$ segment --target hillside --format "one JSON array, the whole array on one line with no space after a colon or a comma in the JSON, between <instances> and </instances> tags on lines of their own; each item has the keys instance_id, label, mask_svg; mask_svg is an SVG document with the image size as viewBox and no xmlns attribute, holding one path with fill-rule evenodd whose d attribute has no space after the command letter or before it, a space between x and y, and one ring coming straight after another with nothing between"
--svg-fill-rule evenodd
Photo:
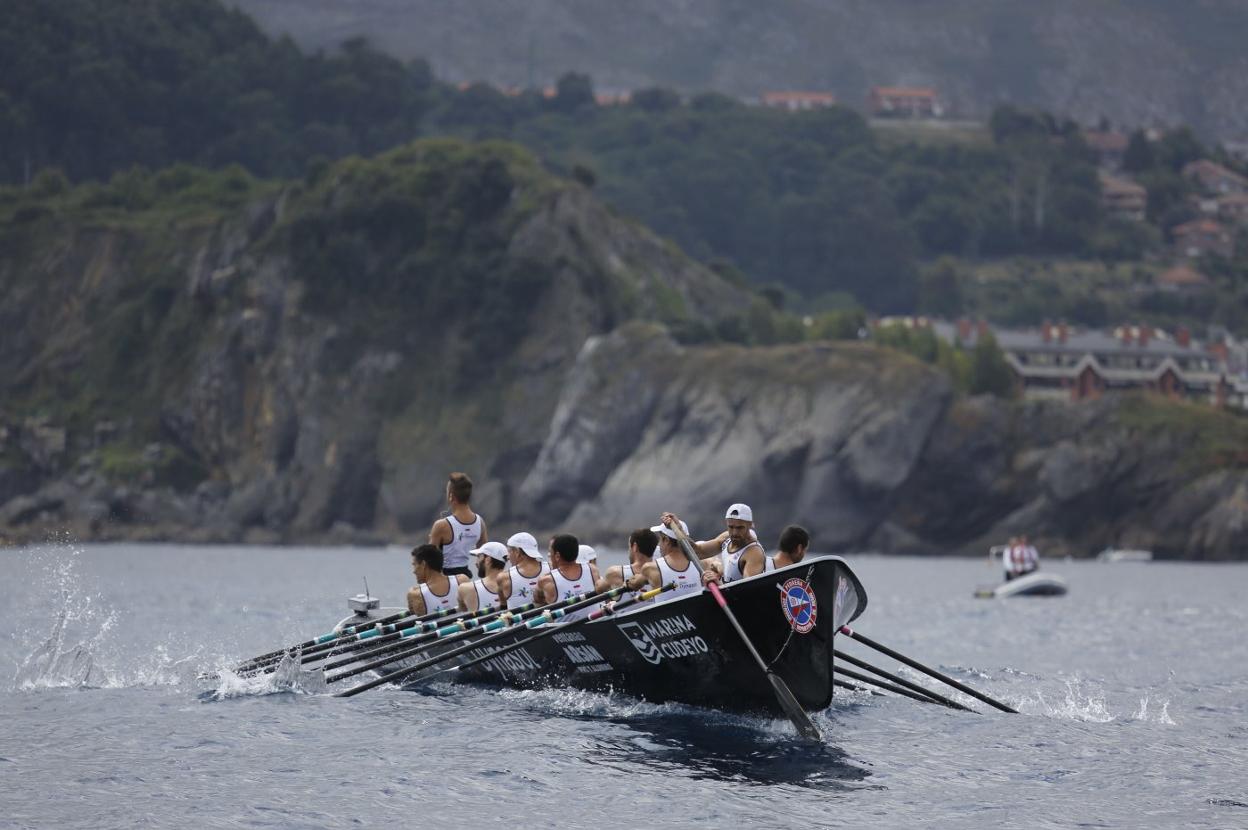
<instances>
[{"instance_id":1,"label":"hillside","mask_svg":"<svg viewBox=\"0 0 1248 830\"><path fill-rule=\"evenodd\" d=\"M135 521L157 536L199 525L202 538L317 536L338 525L411 532L435 512L448 467L476 470L496 511L536 453L567 370L585 338L633 317L756 325L770 317L764 302L695 264L648 231L613 216L581 186L552 178L515 146L432 141L406 146L375 159L343 161L300 183L261 183L236 170L214 175L186 167L70 190L52 180L0 207L0 325L0 400L0 533L26 533L66 518L86 537L128 532L114 525Z\"/></svg>"},{"instance_id":2,"label":"hillside","mask_svg":"<svg viewBox=\"0 0 1248 830\"><path fill-rule=\"evenodd\" d=\"M747 500L756 506L768 536L790 520L807 523L825 548L921 552L974 551L1024 528L1054 553L1085 554L1110 543L1152 545L1161 555L1224 559L1245 555L1248 423L1232 415L1146 397L1076 406L962 397L947 374L888 348L822 340L823 322L806 328L758 296L685 257L674 245L611 212L582 184L552 177L516 145L427 139L378 156L321 165L299 181L258 181L237 167L215 172L179 167L71 188L62 176L42 175L29 190L0 192L0 521L2 539L161 539L230 542L411 542L439 512L445 473L466 469L480 482L476 502L496 532L571 528L604 543L674 507L709 535L726 501Z\"/></svg>"},{"instance_id":3,"label":"hillside","mask_svg":"<svg viewBox=\"0 0 1248 830\"><path fill-rule=\"evenodd\" d=\"M498 0L456 4L417 0L235 0L271 31L288 32L306 46L333 46L353 35L364 35L393 55L428 58L436 72L453 80L486 80L501 84L550 83L568 69L589 73L602 88L633 89L658 84L696 91L711 89L748 97L772 89L833 90L843 101L860 106L870 85L935 85L958 114L981 117L1001 102L1063 113L1089 123L1104 117L1125 125L1187 124L1224 139L1248 134L1248 63L1241 40L1248 27L1248 7L1232 0L1173 3L1162 0L1114 0L1093 4L1072 0L1013 3L979 0L926 3L909 0L781 0L763 5L724 0L677 4L645 0L623 6L599 0L538 0L520 4Z\"/></svg>"}]
</instances>

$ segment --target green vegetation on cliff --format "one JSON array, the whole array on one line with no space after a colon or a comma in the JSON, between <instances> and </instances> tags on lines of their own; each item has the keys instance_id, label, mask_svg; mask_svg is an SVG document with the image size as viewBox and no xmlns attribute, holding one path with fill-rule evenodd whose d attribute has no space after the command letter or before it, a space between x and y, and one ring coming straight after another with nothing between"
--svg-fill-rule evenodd
<instances>
[{"instance_id":1,"label":"green vegetation on cliff","mask_svg":"<svg viewBox=\"0 0 1248 830\"><path fill-rule=\"evenodd\" d=\"M911 311L924 294L917 263L942 253L972 258L1017 255L1129 258L1140 254L1139 234L1101 216L1095 171L1073 123L1006 109L994 116L991 140L967 142L900 141L894 130L881 142L858 115L843 107L793 115L745 105L723 95L703 94L686 101L668 89L640 89L626 106L597 107L590 78L568 73L552 98L531 92L511 96L481 84L459 89L434 81L423 63L404 64L354 40L330 54L304 54L288 40L270 41L247 18L215 1L68 0L54 4L17 0L0 13L0 140L0 181L24 182L46 168L62 168L72 180L110 181L113 199L134 200L115 179L137 164L156 170L178 162L215 166L235 163L261 178L305 176L314 181L329 159L375 153L429 132L520 142L554 170L596 188L607 202L671 239L693 256L786 292L832 305L847 294L874 311Z\"/></svg>"}]
</instances>

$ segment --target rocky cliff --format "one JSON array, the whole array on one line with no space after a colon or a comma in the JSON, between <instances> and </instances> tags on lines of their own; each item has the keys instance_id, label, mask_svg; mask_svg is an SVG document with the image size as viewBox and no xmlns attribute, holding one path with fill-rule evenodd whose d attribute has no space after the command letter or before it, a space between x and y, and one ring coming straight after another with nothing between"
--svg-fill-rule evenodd
<instances>
[{"instance_id":1,"label":"rocky cliff","mask_svg":"<svg viewBox=\"0 0 1248 830\"><path fill-rule=\"evenodd\" d=\"M349 37L363 35L397 56L427 58L438 73L453 80L486 80L501 84L548 83L567 70L589 73L601 87L622 90L662 84L696 92L709 89L750 96L774 89L828 89L849 105L860 106L871 85L935 85L958 114L980 117L1001 102L1040 108L1093 123L1103 116L1127 125L1189 124L1220 137L1239 138L1248 130L1248 64L1242 44L1248 12L1237 0L1173 3L1158 0L1044 0L1028 3L964 0L924 3L907 0L778 0L764 4L719 0L674 3L663 0L642 0L624 5L596 0L484 0L465 5L429 0L235 0L271 31L290 33L307 46L332 47Z\"/></svg>"},{"instance_id":2,"label":"rocky cliff","mask_svg":"<svg viewBox=\"0 0 1248 830\"><path fill-rule=\"evenodd\" d=\"M1164 555L1222 559L1248 556L1248 421L1203 407L1130 396L1077 406L960 398L941 373L896 352L858 343L807 342L745 347L707 339L720 322L732 331L784 331L765 302L686 258L669 243L614 215L580 185L553 179L513 146L434 141L325 167L298 183L254 183L237 171L164 173L0 203L0 536L12 541L58 538L411 543L439 512L446 472L465 469L480 483L476 503L496 532L568 528L607 544L672 508L708 537L731 501L752 503L766 542L790 521L810 526L821 549L976 553L1010 533L1029 532L1052 553L1088 554L1107 544L1150 546Z\"/></svg>"},{"instance_id":3,"label":"rocky cliff","mask_svg":"<svg viewBox=\"0 0 1248 830\"><path fill-rule=\"evenodd\" d=\"M944 376L898 355L858 344L807 344L769 348L681 347L654 327L632 325L586 343L566 385L543 448L519 491L535 522L617 534L664 509L675 509L705 536L719 529L726 504L750 502L766 542L773 544L783 524L799 522L813 531L820 549L982 553L1009 535L1028 532L1051 554L1089 555L1108 545L1148 547L1164 555L1208 559L1248 557L1248 422L1200 406L1140 396L1112 397L1086 404L1011 402L989 397L955 399Z\"/></svg>"}]
</instances>

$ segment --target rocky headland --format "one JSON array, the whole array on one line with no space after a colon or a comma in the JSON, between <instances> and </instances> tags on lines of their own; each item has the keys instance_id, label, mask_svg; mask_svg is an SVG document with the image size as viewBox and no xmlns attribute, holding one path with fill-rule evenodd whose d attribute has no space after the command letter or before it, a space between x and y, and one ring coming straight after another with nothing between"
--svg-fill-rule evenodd
<instances>
[{"instance_id":1,"label":"rocky headland","mask_svg":"<svg viewBox=\"0 0 1248 830\"><path fill-rule=\"evenodd\" d=\"M1204 407L1133 395L1077 405L960 397L943 373L899 353L858 342L807 341L745 347L716 340L716 326L744 326L782 342L785 323L759 296L685 257L677 248L607 209L582 185L551 178L514 146L419 142L372 160L346 159L298 183L235 182L207 201L195 194L210 181L163 182L141 206L120 206L95 191L50 194L5 207L0 218L0 371L0 536L14 543L56 538L239 542L412 543L440 511L446 472L465 469L478 481L477 505L496 532L567 528L606 545L673 508L702 536L716 530L727 502L749 501L768 544L790 521L808 525L823 550L978 554L1010 533L1028 532L1051 554L1089 555L1107 545L1148 547L1165 556L1204 559L1248 558L1248 422Z\"/></svg>"}]
</instances>

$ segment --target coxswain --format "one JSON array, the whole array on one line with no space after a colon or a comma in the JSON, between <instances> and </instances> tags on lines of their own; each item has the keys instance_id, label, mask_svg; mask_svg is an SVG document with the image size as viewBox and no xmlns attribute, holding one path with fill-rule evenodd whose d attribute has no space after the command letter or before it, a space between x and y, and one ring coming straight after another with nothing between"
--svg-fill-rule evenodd
<instances>
[{"instance_id":1,"label":"coxswain","mask_svg":"<svg viewBox=\"0 0 1248 830\"><path fill-rule=\"evenodd\" d=\"M655 550L658 546L659 538L654 531L648 528L639 528L630 534L628 544L629 562L624 565L609 567L596 587L600 591L618 587L627 582L630 590L637 590L649 582L643 573L645 565L652 562Z\"/></svg>"},{"instance_id":2,"label":"coxswain","mask_svg":"<svg viewBox=\"0 0 1248 830\"><path fill-rule=\"evenodd\" d=\"M447 575L443 569L443 553L435 544L426 544L416 547L411 553L413 564L413 571L418 584L409 590L407 597L408 608L410 613L418 617L444 610L456 610L458 603L458 594L455 588L461 583L467 581L467 577L462 575Z\"/></svg>"},{"instance_id":3,"label":"coxswain","mask_svg":"<svg viewBox=\"0 0 1248 830\"><path fill-rule=\"evenodd\" d=\"M687 537L688 533L687 525L672 514L665 513L661 524L649 529L658 535L659 545L653 560L644 566L643 572L647 580L654 589L670 583L675 583L675 589L662 594L654 601L659 602L668 601L691 592L701 591L701 583L697 567L691 562L678 542L678 537L672 526L677 524Z\"/></svg>"},{"instance_id":4,"label":"coxswain","mask_svg":"<svg viewBox=\"0 0 1248 830\"><path fill-rule=\"evenodd\" d=\"M578 538L570 534L559 534L550 541L551 571L542 576L538 588L542 604L558 603L579 595L592 593L599 576L596 567L592 562L582 563L578 561L580 546ZM581 609L568 618L588 615L592 608Z\"/></svg>"},{"instance_id":5,"label":"coxswain","mask_svg":"<svg viewBox=\"0 0 1248 830\"><path fill-rule=\"evenodd\" d=\"M1028 536L1022 535L1020 539L1022 571L1016 576L1022 576L1038 570L1039 564L1039 557L1038 550L1034 546L1030 544Z\"/></svg>"},{"instance_id":6,"label":"coxswain","mask_svg":"<svg viewBox=\"0 0 1248 830\"><path fill-rule=\"evenodd\" d=\"M507 569L509 555L506 546L497 542L488 542L470 552L478 558L478 579L458 585L458 606L461 611L478 611L484 608L501 609L497 582L499 575Z\"/></svg>"},{"instance_id":7,"label":"coxswain","mask_svg":"<svg viewBox=\"0 0 1248 830\"><path fill-rule=\"evenodd\" d=\"M436 545L443 551L446 574L471 577L469 566L470 551L489 541L484 519L472 510L470 503L473 487L472 481L465 473L455 472L450 474L446 487L446 498L450 508L447 515L434 522L429 533L429 543Z\"/></svg>"},{"instance_id":8,"label":"coxswain","mask_svg":"<svg viewBox=\"0 0 1248 830\"><path fill-rule=\"evenodd\" d=\"M506 543L511 567L497 576L496 581L500 602L505 603L507 608L515 608L536 602L536 592L541 577L550 572L549 566L545 561L533 535L526 532L520 532L510 536Z\"/></svg>"},{"instance_id":9,"label":"coxswain","mask_svg":"<svg viewBox=\"0 0 1248 830\"><path fill-rule=\"evenodd\" d=\"M736 503L729 506L725 515L726 529L713 539L693 543L702 561L704 568L718 572L725 583L763 573L766 562L766 553L753 532L752 510L747 504Z\"/></svg>"}]
</instances>

